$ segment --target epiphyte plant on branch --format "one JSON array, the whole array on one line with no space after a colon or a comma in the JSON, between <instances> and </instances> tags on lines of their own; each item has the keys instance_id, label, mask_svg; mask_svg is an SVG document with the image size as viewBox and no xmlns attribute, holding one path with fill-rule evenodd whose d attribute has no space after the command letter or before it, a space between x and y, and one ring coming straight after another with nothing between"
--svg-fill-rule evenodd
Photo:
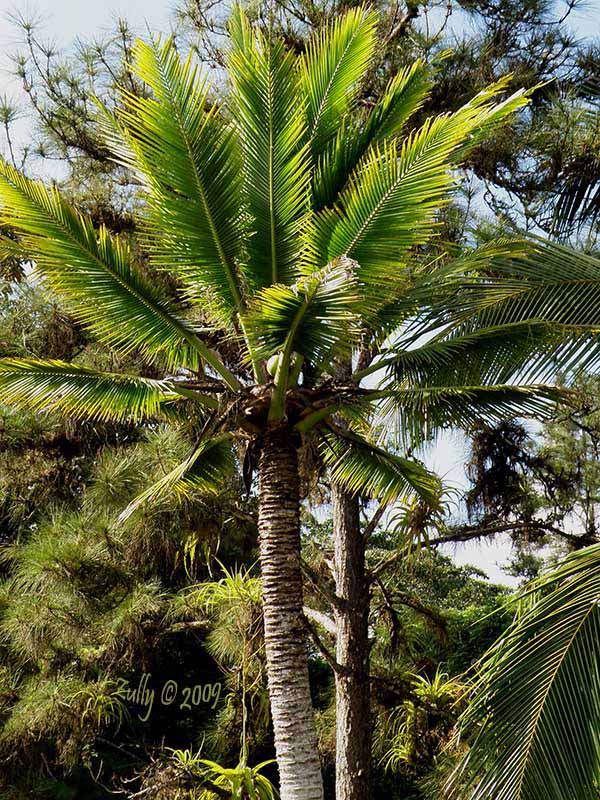
<instances>
[{"instance_id":1,"label":"epiphyte plant on branch","mask_svg":"<svg viewBox=\"0 0 600 800\"><path fill-rule=\"evenodd\" d=\"M191 58L182 62L172 42L136 43L133 70L149 91L142 97L125 92L114 116L99 107L99 121L114 159L141 184L139 245L149 262L141 267L126 239L114 237L69 206L57 190L29 180L8 164L0 165L1 220L19 236L18 246L50 288L63 295L74 313L98 341L121 352L136 352L161 378L102 373L83 364L8 358L0 361L0 399L32 409L53 409L79 418L140 422L201 412L204 424L190 457L124 511L125 515L168 492L214 491L224 474L234 469L240 442L258 471L260 545L268 683L283 800L321 800L323 791L309 688L308 663L302 612L299 511L299 463L307 443L319 453L332 478L351 492L390 501L411 490L434 503L438 483L422 466L388 451L369 438L367 421L383 400L404 411L407 419L446 424L478 404L480 417L539 405L541 388L493 385L493 371L469 370L473 353L497 348L498 334L488 331L479 343L473 331L449 347L430 344L408 350L390 336L441 288L430 263L414 266L414 251L431 240L437 212L456 182L455 166L491 129L528 102L524 91L502 100L508 81L495 84L454 113L427 120L421 128L406 136L405 123L424 101L431 83L427 67L420 62L396 75L372 109L360 103L360 83L369 68L377 42L377 14L359 6L314 38L301 57L288 52L282 42L256 32L239 9L232 15L227 93L215 103ZM382 354L388 369L381 387L360 386ZM167 294L155 271L168 271L178 290ZM470 262L459 260L445 276L462 275ZM463 356L461 375L452 375L457 352ZM425 377L432 363L436 365L436 381Z\"/></svg>"}]
</instances>

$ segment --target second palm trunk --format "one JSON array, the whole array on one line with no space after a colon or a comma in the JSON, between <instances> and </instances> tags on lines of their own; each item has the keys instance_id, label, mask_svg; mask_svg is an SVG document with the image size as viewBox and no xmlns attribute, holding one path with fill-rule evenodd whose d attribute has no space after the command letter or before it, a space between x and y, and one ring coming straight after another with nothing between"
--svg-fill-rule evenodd
<instances>
[{"instance_id":1,"label":"second palm trunk","mask_svg":"<svg viewBox=\"0 0 600 800\"><path fill-rule=\"evenodd\" d=\"M335 612L336 630L336 658L338 665L336 676L336 800L370 800L372 793L371 725L368 626L369 608L369 586L365 570L365 545L360 524L359 500L334 483L332 487L333 515L334 564L337 603Z\"/></svg>"}]
</instances>

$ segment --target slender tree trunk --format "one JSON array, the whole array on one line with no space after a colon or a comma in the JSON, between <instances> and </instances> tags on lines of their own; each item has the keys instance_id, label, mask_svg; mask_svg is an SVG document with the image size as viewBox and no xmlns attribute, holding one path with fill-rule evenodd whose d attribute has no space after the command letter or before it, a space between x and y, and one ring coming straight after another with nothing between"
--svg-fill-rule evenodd
<instances>
[{"instance_id":1,"label":"slender tree trunk","mask_svg":"<svg viewBox=\"0 0 600 800\"><path fill-rule=\"evenodd\" d=\"M365 570L365 548L360 526L359 501L338 486L332 485L333 507L334 568L337 595L341 603L335 613L337 633L336 646L336 660L343 670L336 674L336 800L369 800L372 796L371 720L370 699L368 622L370 603L369 586Z\"/></svg>"},{"instance_id":2,"label":"slender tree trunk","mask_svg":"<svg viewBox=\"0 0 600 800\"><path fill-rule=\"evenodd\" d=\"M308 659L305 630L302 620L302 578L300 560L299 487L297 453L291 432L284 426L269 429L265 434L259 462L260 493L259 502L259 526L266 656L270 700L282 800L323 800L323 786L309 682Z\"/></svg>"}]
</instances>

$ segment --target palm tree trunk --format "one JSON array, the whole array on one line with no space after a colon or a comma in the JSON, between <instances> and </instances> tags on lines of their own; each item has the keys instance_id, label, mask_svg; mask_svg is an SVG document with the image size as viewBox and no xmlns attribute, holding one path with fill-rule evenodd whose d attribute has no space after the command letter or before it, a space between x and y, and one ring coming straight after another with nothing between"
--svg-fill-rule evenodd
<instances>
[{"instance_id":1,"label":"palm tree trunk","mask_svg":"<svg viewBox=\"0 0 600 800\"><path fill-rule=\"evenodd\" d=\"M333 508L334 570L337 596L340 603L335 612L336 622L336 660L341 668L336 674L336 800L369 800L372 796L371 718L370 701L368 621L370 602L369 587L365 570L365 547L360 526L359 500L334 484L332 488Z\"/></svg>"},{"instance_id":2,"label":"palm tree trunk","mask_svg":"<svg viewBox=\"0 0 600 800\"><path fill-rule=\"evenodd\" d=\"M309 682L306 636L302 618L302 579L300 559L299 485L297 453L292 433L284 425L267 430L264 436L259 463L259 527L267 672L277 760L279 769L281 800L323 800L323 786Z\"/></svg>"}]
</instances>

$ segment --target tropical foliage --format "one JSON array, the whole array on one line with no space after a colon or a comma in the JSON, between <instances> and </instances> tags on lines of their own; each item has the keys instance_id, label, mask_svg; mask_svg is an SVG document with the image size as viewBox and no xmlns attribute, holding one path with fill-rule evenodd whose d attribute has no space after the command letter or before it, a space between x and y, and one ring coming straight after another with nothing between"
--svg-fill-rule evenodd
<instances>
[{"instance_id":1,"label":"tropical foliage","mask_svg":"<svg viewBox=\"0 0 600 800\"><path fill-rule=\"evenodd\" d=\"M0 180L4 219L18 235L18 248L34 261L39 275L69 302L73 314L95 339L125 354L135 352L150 366L165 370L160 378L102 373L83 365L9 358L1 364L0 391L6 401L28 409L51 408L88 420L137 422L182 413L192 403L204 408L205 422L193 452L138 501L157 501L168 491L210 490L220 475L231 473L233 439L249 442L247 457L260 450L262 559L267 654L275 734L283 786L294 796L320 797L318 766L311 730L308 685L295 619L301 608L299 563L286 576L272 558L273 546L298 558L299 529L273 527L272 504L283 502L281 479L290 482L289 515L297 518L296 458L289 437L311 439L337 482L353 493L380 494L389 502L410 488L432 498L436 487L426 472L377 447L363 435L362 422L382 397L410 410L411 417L447 423L476 399L493 415L518 407L536 408L543 390L473 385L409 386L396 378L380 392L336 377L337 365L350 358L367 336L382 343L432 291L432 275L426 261L416 272L410 267L415 249L429 242L436 212L454 183L451 168L497 124L528 101L522 90L497 103L508 82L503 79L453 113L428 119L419 130L401 139L403 123L422 103L427 91L424 63L392 80L378 104L365 116L357 105L358 88L375 52L375 14L359 8L337 21L297 59L279 42L254 31L241 11L232 17L228 71L232 86L225 105L212 101L191 57L182 62L171 42L135 43L133 71L148 86L148 96L125 92L115 114L99 108L106 140L118 163L133 174L145 190L140 214L141 242L148 257L150 274L138 268L131 245L72 209L57 191L32 182L4 163ZM280 711L277 693L280 638L286 623L298 649L284 681L298 680L298 710ZM292 755L287 737L293 717L312 772L300 779L300 756ZM150 275L156 268L170 271L179 284L176 301ZM365 129L348 152L338 124L349 120ZM334 415L350 413L351 430L334 422ZM362 374L379 351L369 350ZM461 261L448 272L452 276L466 269ZM296 592L295 611L283 597ZM223 342L218 350L211 346L216 336Z\"/></svg>"},{"instance_id":2,"label":"tropical foliage","mask_svg":"<svg viewBox=\"0 0 600 800\"><path fill-rule=\"evenodd\" d=\"M600 632L598 614L598 549L596 545L568 557L559 568L539 580L522 600L522 606L515 621L481 665L474 698L463 721L466 731L472 726L474 737L471 748L454 780L459 797L486 798L492 793L499 798L550 798L558 800L571 796L591 799L597 796L599 755L597 733L599 712L598 645Z\"/></svg>"},{"instance_id":3,"label":"tropical foliage","mask_svg":"<svg viewBox=\"0 0 600 800\"><path fill-rule=\"evenodd\" d=\"M76 148L92 159L91 198L72 190L80 172L72 168L69 196L23 176L12 148L0 174L3 273L21 282L3 295L2 327L13 326L0 368L0 397L18 410L3 410L1 477L5 585L3 591L2 743L14 776L24 756L31 759L22 792L69 791L65 783L53 789L31 777L40 758L65 774L116 753L131 759L132 727L114 682L138 659L189 659L188 637L201 630L206 662L223 670L228 693L200 751L185 738L135 776L139 793L274 797L272 766L265 670L274 686L282 652L276 646L282 603L295 602L290 619L299 619L301 606L299 499L325 477L354 497L389 504L414 496L395 534L378 532L370 621L378 635L371 659L378 731L376 754L397 790L438 797L448 757L444 752L464 696L463 679L456 680L506 617L466 634L475 606L452 612L438 590L399 566L413 539L435 526L438 541L475 535L476 527L443 520L439 481L412 457L412 449L450 426L494 425L509 416L548 414L558 393L542 384L556 373L597 366L597 259L541 240L510 242L496 237L480 248L454 248L431 235L437 230L466 241L451 225L462 213L448 203L462 165L513 190L527 204L525 216L562 233L594 224L596 167L594 118L576 93L515 92L485 59L504 54L507 24L518 42L523 29L509 13L499 23L476 80L471 73L449 104L439 98L455 81L456 56L445 55L432 69L428 37L408 36L426 59L397 44L415 24L418 8L381 37L390 19L359 7L344 16L311 6L290 30L281 16L251 24L237 8L229 18L228 90L218 95L201 76L195 53L183 61L172 41L133 42L125 26L112 46L126 57L100 93L111 100L94 107L75 77L67 92L50 52L38 72L50 101L41 116L62 157ZM570 785L593 791L594 742L560 714L579 668L577 703L583 719L593 719L596 688L587 670L595 630L580 639L595 592L583 556L546 581L489 659L467 720L474 742L457 781L460 789L536 798L536 776L551 775L556 798ZM298 650L286 682L300 674L304 694L299 709L272 707L285 796L320 797L302 631L281 629ZM548 524L568 507L565 491L584 495L596 480L585 450L586 474L568 475L555 452L522 460L523 474L507 471L526 517L521 534L539 533L540 509L521 484L531 469L552 495ZM573 135L538 181L525 185L507 142L537 154L547 146L535 128L541 121ZM310 665L317 687L319 745L331 764L328 647L314 629ZM528 40L532 52L543 43L547 66L571 49L536 6L527 20L546 35ZM239 473L249 494L258 470L263 583L248 569L254 560L255 501L239 502ZM290 720L300 720L312 771L295 766L280 732ZM557 736L574 742L551 774L544 766ZM309 591L310 611L330 632L317 582ZM542 702L520 664L529 660L548 687ZM507 685L518 685L529 703L512 711L504 701ZM83 51L92 83L107 51ZM318 546L304 572L327 575L327 562ZM222 550L227 537L247 568L234 567ZM535 85L538 67L527 72L517 58L519 84ZM334 19L303 43L316 15ZM279 507L292 519L278 529L271 524ZM480 484L481 509L489 513L489 485ZM40 46L26 26L32 64ZM535 195L558 176L558 193ZM509 509L505 486L491 500ZM283 581L274 578L283 563L294 565ZM551 636L547 623L559 619L562 635ZM506 135L500 122L522 112ZM440 582L449 565L433 559ZM24 62L19 69L37 104ZM468 581L466 596L486 594ZM492 137L495 158L480 146ZM595 519L590 494L581 503ZM49 520L44 505L61 503ZM23 325L15 307L33 315ZM265 638L259 595L264 588ZM122 184L132 191L116 202Z\"/></svg>"}]
</instances>

